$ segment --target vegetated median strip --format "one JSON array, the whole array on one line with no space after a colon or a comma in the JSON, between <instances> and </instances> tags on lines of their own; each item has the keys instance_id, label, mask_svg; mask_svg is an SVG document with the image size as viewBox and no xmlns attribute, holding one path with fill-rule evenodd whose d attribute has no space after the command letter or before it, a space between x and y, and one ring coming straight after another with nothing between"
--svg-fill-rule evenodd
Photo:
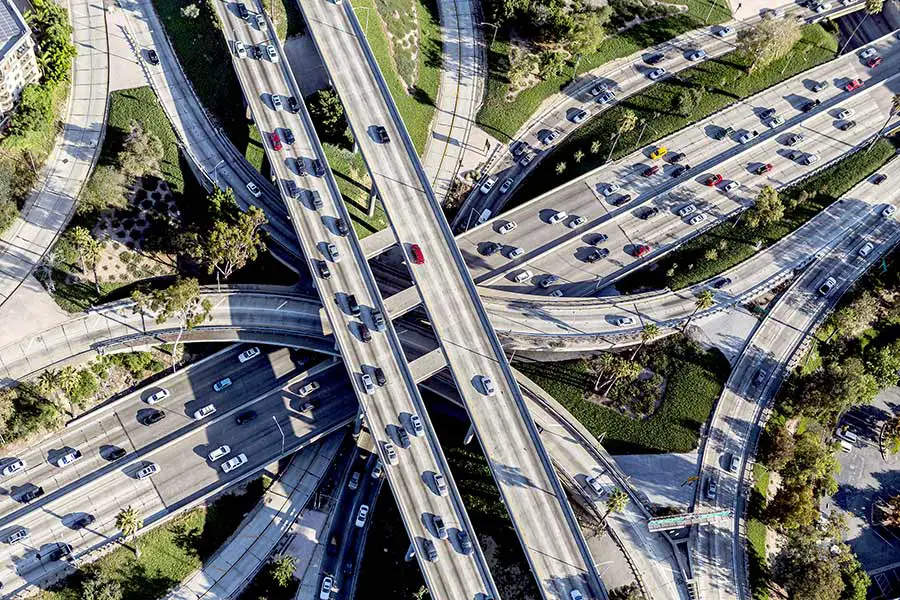
<instances>
[{"instance_id":1,"label":"vegetated median strip","mask_svg":"<svg viewBox=\"0 0 900 600\"><path fill-rule=\"evenodd\" d=\"M629 97L577 129L535 168L507 203L507 207L515 207L603 165L615 140L619 124L625 111L631 111L637 116L638 124L634 129L619 136L612 159L616 160L727 108L739 101L763 91L834 58L837 50L837 41L819 25L810 25L803 28L803 36L792 54L752 73L747 73L749 62L746 57L733 52L708 61L655 84L647 90ZM699 90L694 98L686 98L690 90ZM581 153L579 161L574 153Z\"/></svg>"},{"instance_id":2,"label":"vegetated median strip","mask_svg":"<svg viewBox=\"0 0 900 600\"><path fill-rule=\"evenodd\" d=\"M722 222L663 257L649 268L631 273L617 282L617 288L625 293L641 290L648 287L682 289L712 277L744 261L793 232L883 166L895 153L894 145L888 140L880 138L870 150L862 149L798 184L780 192L779 196L786 205L784 216L779 222L754 229L745 222Z\"/></svg>"}]
</instances>

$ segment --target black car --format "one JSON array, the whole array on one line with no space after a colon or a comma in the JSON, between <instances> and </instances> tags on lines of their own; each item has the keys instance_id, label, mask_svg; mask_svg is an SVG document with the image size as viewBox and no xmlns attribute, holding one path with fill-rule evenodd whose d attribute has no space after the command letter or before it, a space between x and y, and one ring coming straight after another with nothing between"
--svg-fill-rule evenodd
<instances>
[{"instance_id":1,"label":"black car","mask_svg":"<svg viewBox=\"0 0 900 600\"><path fill-rule=\"evenodd\" d=\"M377 385L381 386L385 385L386 381L385 375L383 371L380 367L373 367L373 373L374 379Z\"/></svg>"},{"instance_id":2,"label":"black car","mask_svg":"<svg viewBox=\"0 0 900 600\"><path fill-rule=\"evenodd\" d=\"M35 487L28 490L20 496L20 502L27 503L31 501L44 495L44 491L42 487Z\"/></svg>"},{"instance_id":3,"label":"black car","mask_svg":"<svg viewBox=\"0 0 900 600\"><path fill-rule=\"evenodd\" d=\"M148 413L143 417L142 422L145 425L151 425L158 422L162 420L166 417L166 413L161 410L155 410Z\"/></svg>"},{"instance_id":4,"label":"black car","mask_svg":"<svg viewBox=\"0 0 900 600\"><path fill-rule=\"evenodd\" d=\"M628 203L634 198L629 194L623 194L616 198L612 203L614 206L618 207Z\"/></svg>"},{"instance_id":5,"label":"black car","mask_svg":"<svg viewBox=\"0 0 900 600\"><path fill-rule=\"evenodd\" d=\"M91 524L95 521L95 517L93 515L85 514L80 517L71 523L71 528L75 530L83 529Z\"/></svg>"},{"instance_id":6,"label":"black car","mask_svg":"<svg viewBox=\"0 0 900 600\"><path fill-rule=\"evenodd\" d=\"M644 220L648 220L659 215L660 211L658 207L649 207L642 212L638 217Z\"/></svg>"},{"instance_id":7,"label":"black car","mask_svg":"<svg viewBox=\"0 0 900 600\"><path fill-rule=\"evenodd\" d=\"M256 45L252 45L251 47L250 45L250 51L252 58L257 59L261 59L263 55L262 49Z\"/></svg>"},{"instance_id":8,"label":"black car","mask_svg":"<svg viewBox=\"0 0 900 600\"><path fill-rule=\"evenodd\" d=\"M242 425L247 423L253 420L257 417L257 413L251 410L240 413L236 418L234 422L238 425Z\"/></svg>"},{"instance_id":9,"label":"black car","mask_svg":"<svg viewBox=\"0 0 900 600\"><path fill-rule=\"evenodd\" d=\"M110 461L114 461L119 459L125 456L127 452L124 448L116 447L108 453L106 458Z\"/></svg>"},{"instance_id":10,"label":"black car","mask_svg":"<svg viewBox=\"0 0 900 600\"><path fill-rule=\"evenodd\" d=\"M816 107L821 104L821 100L817 99L806 103L800 108L804 112L808 112L812 110Z\"/></svg>"},{"instance_id":11,"label":"black car","mask_svg":"<svg viewBox=\"0 0 900 600\"><path fill-rule=\"evenodd\" d=\"M605 248L600 249L595 249L590 252L585 259L587 263L593 263L609 255L609 250Z\"/></svg>"},{"instance_id":12,"label":"black car","mask_svg":"<svg viewBox=\"0 0 900 600\"><path fill-rule=\"evenodd\" d=\"M686 157L686 154L681 152L675 152L673 153L669 153L666 158L670 163L678 163Z\"/></svg>"},{"instance_id":13,"label":"black car","mask_svg":"<svg viewBox=\"0 0 900 600\"><path fill-rule=\"evenodd\" d=\"M732 281L730 278L724 277L713 283L713 287L716 289L720 289L731 283Z\"/></svg>"},{"instance_id":14,"label":"black car","mask_svg":"<svg viewBox=\"0 0 900 600\"><path fill-rule=\"evenodd\" d=\"M856 121L850 120L842 123L839 127L842 131L846 131L851 129L856 126Z\"/></svg>"},{"instance_id":15,"label":"black car","mask_svg":"<svg viewBox=\"0 0 900 600\"><path fill-rule=\"evenodd\" d=\"M246 6L242 3L238 3L237 7L240 18L246 20L249 16L249 12Z\"/></svg>"},{"instance_id":16,"label":"black car","mask_svg":"<svg viewBox=\"0 0 900 600\"><path fill-rule=\"evenodd\" d=\"M296 97L290 96L288 99L288 103L289 109L292 113L296 113L300 111L300 106L299 102Z\"/></svg>"},{"instance_id":17,"label":"black car","mask_svg":"<svg viewBox=\"0 0 900 600\"><path fill-rule=\"evenodd\" d=\"M787 146L793 146L802 141L803 141L804 137L803 135L795 133L790 136L785 142Z\"/></svg>"},{"instance_id":18,"label":"black car","mask_svg":"<svg viewBox=\"0 0 900 600\"><path fill-rule=\"evenodd\" d=\"M775 115L777 111L773 108L769 108L765 110L759 115L761 119L766 119Z\"/></svg>"},{"instance_id":19,"label":"black car","mask_svg":"<svg viewBox=\"0 0 900 600\"><path fill-rule=\"evenodd\" d=\"M283 128L283 136L285 143L291 145L295 143L295 137L291 129L287 128Z\"/></svg>"},{"instance_id":20,"label":"black car","mask_svg":"<svg viewBox=\"0 0 900 600\"><path fill-rule=\"evenodd\" d=\"M313 170L316 176L323 176L325 173L325 169L324 165L320 159L317 158L313 160Z\"/></svg>"},{"instance_id":21,"label":"black car","mask_svg":"<svg viewBox=\"0 0 900 600\"><path fill-rule=\"evenodd\" d=\"M602 243L608 239L608 235L600 233L602 234L598 234L593 238L591 239L590 244L594 246L596 246Z\"/></svg>"},{"instance_id":22,"label":"black car","mask_svg":"<svg viewBox=\"0 0 900 600\"><path fill-rule=\"evenodd\" d=\"M379 142L383 144L391 142L387 131L385 127L381 126L376 126L375 129L376 136Z\"/></svg>"},{"instance_id":23,"label":"black car","mask_svg":"<svg viewBox=\"0 0 900 600\"><path fill-rule=\"evenodd\" d=\"M150 63L154 65L158 65L160 61L156 51L152 49L148 49L147 54L147 58Z\"/></svg>"},{"instance_id":24,"label":"black car","mask_svg":"<svg viewBox=\"0 0 900 600\"><path fill-rule=\"evenodd\" d=\"M887 176L883 174L878 174L873 178L872 183L876 185L879 185L884 182L887 178Z\"/></svg>"},{"instance_id":25,"label":"black car","mask_svg":"<svg viewBox=\"0 0 900 600\"><path fill-rule=\"evenodd\" d=\"M665 54L661 53L656 53L651 55L645 59L646 64L653 65L657 64L666 58Z\"/></svg>"},{"instance_id":26,"label":"black car","mask_svg":"<svg viewBox=\"0 0 900 600\"><path fill-rule=\"evenodd\" d=\"M734 129L731 127L720 127L714 135L715 139L722 140L734 133Z\"/></svg>"},{"instance_id":27,"label":"black car","mask_svg":"<svg viewBox=\"0 0 900 600\"><path fill-rule=\"evenodd\" d=\"M805 154L804 153L798 150L791 150L793 151L789 152L787 156L789 160L796 160L803 156Z\"/></svg>"},{"instance_id":28,"label":"black car","mask_svg":"<svg viewBox=\"0 0 900 600\"><path fill-rule=\"evenodd\" d=\"M362 341L367 342L371 341L372 337L368 326L363 323L358 323L357 327Z\"/></svg>"},{"instance_id":29,"label":"black car","mask_svg":"<svg viewBox=\"0 0 900 600\"><path fill-rule=\"evenodd\" d=\"M828 86L828 82L826 81L820 81L822 82L817 82L813 85L812 90L814 92L819 92L823 90Z\"/></svg>"},{"instance_id":30,"label":"black car","mask_svg":"<svg viewBox=\"0 0 900 600\"><path fill-rule=\"evenodd\" d=\"M298 157L295 161L296 172L298 176L305 176L307 172L306 171L306 167L305 163L303 159Z\"/></svg>"},{"instance_id":31,"label":"black car","mask_svg":"<svg viewBox=\"0 0 900 600\"><path fill-rule=\"evenodd\" d=\"M501 245L495 242L489 242L484 248L483 255L488 256L495 254L501 250Z\"/></svg>"},{"instance_id":32,"label":"black car","mask_svg":"<svg viewBox=\"0 0 900 600\"><path fill-rule=\"evenodd\" d=\"M56 561L61 559L71 554L72 550L71 546L65 543L61 543L55 548L46 555L47 559L51 561ZM37 558L39 559L42 557L38 553Z\"/></svg>"},{"instance_id":33,"label":"black car","mask_svg":"<svg viewBox=\"0 0 900 600\"><path fill-rule=\"evenodd\" d=\"M680 176L686 172L691 169L690 165L678 165L671 173L672 178L676 178Z\"/></svg>"},{"instance_id":34,"label":"black car","mask_svg":"<svg viewBox=\"0 0 900 600\"><path fill-rule=\"evenodd\" d=\"M335 222L336 228L339 234L344 236L348 234L349 230L348 226L346 222L343 218L338 218Z\"/></svg>"},{"instance_id":35,"label":"black car","mask_svg":"<svg viewBox=\"0 0 900 600\"><path fill-rule=\"evenodd\" d=\"M322 279L326 279L330 278L331 274L330 270L327 264L324 260L317 260L316 263L317 269L319 274Z\"/></svg>"}]
</instances>

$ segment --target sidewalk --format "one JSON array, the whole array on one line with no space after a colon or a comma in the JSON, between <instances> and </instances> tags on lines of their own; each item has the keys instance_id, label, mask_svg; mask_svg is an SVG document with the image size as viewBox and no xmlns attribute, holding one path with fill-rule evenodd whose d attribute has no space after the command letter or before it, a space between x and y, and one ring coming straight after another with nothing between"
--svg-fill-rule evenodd
<instances>
[{"instance_id":1,"label":"sidewalk","mask_svg":"<svg viewBox=\"0 0 900 600\"><path fill-rule=\"evenodd\" d=\"M336 432L320 442L297 453L289 466L278 481L274 483L254 510L210 561L178 587L166 596L166 600L213 600L233 598L248 584L268 559L276 545L295 520L316 489L340 446L344 433Z\"/></svg>"}]
</instances>

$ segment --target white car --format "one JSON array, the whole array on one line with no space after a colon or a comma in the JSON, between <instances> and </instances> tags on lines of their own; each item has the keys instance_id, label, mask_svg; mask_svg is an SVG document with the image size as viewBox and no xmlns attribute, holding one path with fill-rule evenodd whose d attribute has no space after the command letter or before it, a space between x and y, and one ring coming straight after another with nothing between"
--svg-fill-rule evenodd
<instances>
[{"instance_id":1,"label":"white car","mask_svg":"<svg viewBox=\"0 0 900 600\"><path fill-rule=\"evenodd\" d=\"M323 579L320 590L319 599L322 600L328 600L331 598L331 594L333 587L333 579L330 575L326 575Z\"/></svg>"},{"instance_id":2,"label":"white car","mask_svg":"<svg viewBox=\"0 0 900 600\"><path fill-rule=\"evenodd\" d=\"M824 296L829 293L836 283L835 277L828 277L818 289L819 293Z\"/></svg>"},{"instance_id":3,"label":"white car","mask_svg":"<svg viewBox=\"0 0 900 600\"><path fill-rule=\"evenodd\" d=\"M611 184L607 186L602 190L603 195L608 197L616 193L621 189L619 185L615 184Z\"/></svg>"},{"instance_id":4,"label":"white car","mask_svg":"<svg viewBox=\"0 0 900 600\"><path fill-rule=\"evenodd\" d=\"M371 476L376 479L380 478L383 473L383 465L380 459L376 461L376 465L373 469Z\"/></svg>"},{"instance_id":5,"label":"white car","mask_svg":"<svg viewBox=\"0 0 900 600\"><path fill-rule=\"evenodd\" d=\"M607 91L597 98L597 103L602 104L609 104L615 101L616 97L613 92Z\"/></svg>"},{"instance_id":6,"label":"white car","mask_svg":"<svg viewBox=\"0 0 900 600\"><path fill-rule=\"evenodd\" d=\"M597 494L602 497L604 495L605 491L599 480L600 476L599 475L594 477L587 477L586 481L593 491Z\"/></svg>"},{"instance_id":7,"label":"white car","mask_svg":"<svg viewBox=\"0 0 900 600\"><path fill-rule=\"evenodd\" d=\"M395 447L391 441L385 441L383 446L388 465L396 465L398 462L398 456Z\"/></svg>"},{"instance_id":8,"label":"white car","mask_svg":"<svg viewBox=\"0 0 900 600\"><path fill-rule=\"evenodd\" d=\"M848 109L843 109L837 113L837 119L847 119L855 114L855 110L851 108L846 108Z\"/></svg>"},{"instance_id":9,"label":"white car","mask_svg":"<svg viewBox=\"0 0 900 600\"><path fill-rule=\"evenodd\" d=\"M660 67L655 69L648 74L648 77L652 80L658 80L666 74L666 70Z\"/></svg>"},{"instance_id":10,"label":"white car","mask_svg":"<svg viewBox=\"0 0 900 600\"><path fill-rule=\"evenodd\" d=\"M566 219L568 215L565 211L558 211L552 215L548 220L549 224L555 224L560 222Z\"/></svg>"},{"instance_id":11,"label":"white car","mask_svg":"<svg viewBox=\"0 0 900 600\"><path fill-rule=\"evenodd\" d=\"M25 461L21 459L16 459L9 463L4 467L0 473L4 477L6 477L14 474L24 469L26 465Z\"/></svg>"},{"instance_id":12,"label":"white car","mask_svg":"<svg viewBox=\"0 0 900 600\"><path fill-rule=\"evenodd\" d=\"M498 228L498 232L501 234L505 234L510 232L517 228L517 224L515 221L507 221Z\"/></svg>"},{"instance_id":13,"label":"white car","mask_svg":"<svg viewBox=\"0 0 900 600\"><path fill-rule=\"evenodd\" d=\"M209 461L214 462L225 456L229 454L231 450L228 445L223 445L216 448L209 453L208 456Z\"/></svg>"},{"instance_id":14,"label":"white car","mask_svg":"<svg viewBox=\"0 0 900 600\"><path fill-rule=\"evenodd\" d=\"M678 216L683 217L696 211L697 209L696 205L692 204L688 204L677 211Z\"/></svg>"},{"instance_id":15,"label":"white car","mask_svg":"<svg viewBox=\"0 0 900 600\"><path fill-rule=\"evenodd\" d=\"M58 458L56 462L57 466L61 468L73 463L77 461L82 458L82 454L79 450L75 449L62 456Z\"/></svg>"},{"instance_id":16,"label":"white car","mask_svg":"<svg viewBox=\"0 0 900 600\"><path fill-rule=\"evenodd\" d=\"M707 56L706 52L702 49L698 49L691 53L687 58L691 61L695 61L703 59Z\"/></svg>"},{"instance_id":17,"label":"white car","mask_svg":"<svg viewBox=\"0 0 900 600\"><path fill-rule=\"evenodd\" d=\"M878 51L874 48L870 47L865 49L860 53L860 57L863 59L867 59L872 57L876 55Z\"/></svg>"},{"instance_id":18,"label":"white car","mask_svg":"<svg viewBox=\"0 0 900 600\"><path fill-rule=\"evenodd\" d=\"M337 247L334 243L327 243L326 246L326 253L334 263L340 263L341 255Z\"/></svg>"},{"instance_id":19,"label":"white car","mask_svg":"<svg viewBox=\"0 0 900 600\"><path fill-rule=\"evenodd\" d=\"M242 59L246 57L246 48L242 41L236 40L234 43L234 49L237 56Z\"/></svg>"},{"instance_id":20,"label":"white car","mask_svg":"<svg viewBox=\"0 0 900 600\"><path fill-rule=\"evenodd\" d=\"M376 389L371 377L368 373L361 374L361 381L363 386L364 392L368 395L374 394Z\"/></svg>"},{"instance_id":21,"label":"white car","mask_svg":"<svg viewBox=\"0 0 900 600\"><path fill-rule=\"evenodd\" d=\"M820 4L815 8L815 12L820 13L827 12L825 11L831 10L832 6L830 2L825 2Z\"/></svg>"},{"instance_id":22,"label":"white car","mask_svg":"<svg viewBox=\"0 0 900 600\"><path fill-rule=\"evenodd\" d=\"M305 397L319 389L320 385L319 383L314 381L307 384L300 388L297 393L301 397Z\"/></svg>"},{"instance_id":23,"label":"white car","mask_svg":"<svg viewBox=\"0 0 900 600\"><path fill-rule=\"evenodd\" d=\"M160 472L160 467L155 463L150 463L150 464L136 472L136 477L139 479L143 479L158 473Z\"/></svg>"},{"instance_id":24,"label":"white car","mask_svg":"<svg viewBox=\"0 0 900 600\"><path fill-rule=\"evenodd\" d=\"M588 112L584 110L580 110L572 116L571 119L573 123L578 124L585 120L588 116Z\"/></svg>"},{"instance_id":25,"label":"white car","mask_svg":"<svg viewBox=\"0 0 900 600\"><path fill-rule=\"evenodd\" d=\"M767 124L769 128L774 128L784 124L785 120L781 115L776 115L769 120Z\"/></svg>"},{"instance_id":26,"label":"white car","mask_svg":"<svg viewBox=\"0 0 900 600\"><path fill-rule=\"evenodd\" d=\"M410 415L409 420L411 427L412 432L414 436L420 436L424 433L424 429L420 419L418 415L412 414L414 415Z\"/></svg>"},{"instance_id":27,"label":"white car","mask_svg":"<svg viewBox=\"0 0 900 600\"><path fill-rule=\"evenodd\" d=\"M266 44L265 51L269 58L273 62L278 62L278 56L275 48L273 44Z\"/></svg>"},{"instance_id":28,"label":"white car","mask_svg":"<svg viewBox=\"0 0 900 600\"><path fill-rule=\"evenodd\" d=\"M246 185L247 190L250 192L253 197L258 198L261 196L261 192L259 188L252 182L248 182Z\"/></svg>"},{"instance_id":29,"label":"white car","mask_svg":"<svg viewBox=\"0 0 900 600\"><path fill-rule=\"evenodd\" d=\"M890 205L885 207L882 211L882 216L886 218L891 216L896 210L896 206Z\"/></svg>"},{"instance_id":30,"label":"white car","mask_svg":"<svg viewBox=\"0 0 900 600\"><path fill-rule=\"evenodd\" d=\"M216 407L212 404L208 404L194 412L194 416L195 420L200 420L216 412Z\"/></svg>"},{"instance_id":31,"label":"white car","mask_svg":"<svg viewBox=\"0 0 900 600\"><path fill-rule=\"evenodd\" d=\"M507 256L510 260L518 257L524 254L524 249L520 247L513 247L509 252Z\"/></svg>"},{"instance_id":32,"label":"white car","mask_svg":"<svg viewBox=\"0 0 900 600\"><path fill-rule=\"evenodd\" d=\"M574 216L574 218L568 223L568 227L573 229L578 227L586 223L586 217L582 216Z\"/></svg>"},{"instance_id":33,"label":"white car","mask_svg":"<svg viewBox=\"0 0 900 600\"><path fill-rule=\"evenodd\" d=\"M549 296L554 297L560 297L564 296L564 293L562 289L558 288L550 292Z\"/></svg>"},{"instance_id":34,"label":"white car","mask_svg":"<svg viewBox=\"0 0 900 600\"><path fill-rule=\"evenodd\" d=\"M513 185L514 181L512 178L507 178L499 188L499 192L501 195L506 193L510 190Z\"/></svg>"},{"instance_id":35,"label":"white car","mask_svg":"<svg viewBox=\"0 0 900 600\"><path fill-rule=\"evenodd\" d=\"M445 478L442 474L435 473L433 476L434 483L437 491L440 496L448 496L448 489Z\"/></svg>"},{"instance_id":36,"label":"white car","mask_svg":"<svg viewBox=\"0 0 900 600\"><path fill-rule=\"evenodd\" d=\"M279 111L283 111L283 103L280 96L276 94L271 94L271 100L274 110Z\"/></svg>"},{"instance_id":37,"label":"white car","mask_svg":"<svg viewBox=\"0 0 900 600\"><path fill-rule=\"evenodd\" d=\"M723 189L727 192L731 191L738 188L740 185L739 181L731 180L725 185Z\"/></svg>"},{"instance_id":38,"label":"white car","mask_svg":"<svg viewBox=\"0 0 900 600\"><path fill-rule=\"evenodd\" d=\"M363 527L366 523L367 517L369 510L369 506L365 504L361 504L355 522L355 527Z\"/></svg>"},{"instance_id":39,"label":"white car","mask_svg":"<svg viewBox=\"0 0 900 600\"><path fill-rule=\"evenodd\" d=\"M804 163L807 165L811 165L819 161L820 157L817 153L808 153L804 158Z\"/></svg>"},{"instance_id":40,"label":"white car","mask_svg":"<svg viewBox=\"0 0 900 600\"><path fill-rule=\"evenodd\" d=\"M582 593L577 589L572 589L570 592L570 600L584 600L584 597Z\"/></svg>"},{"instance_id":41,"label":"white car","mask_svg":"<svg viewBox=\"0 0 900 600\"><path fill-rule=\"evenodd\" d=\"M242 453L230 459L222 464L222 468L223 472L228 473L246 463L247 459L246 455Z\"/></svg>"},{"instance_id":42,"label":"white car","mask_svg":"<svg viewBox=\"0 0 900 600\"><path fill-rule=\"evenodd\" d=\"M740 143L744 144L754 139L758 136L758 132L754 131L747 131L741 135L738 139Z\"/></svg>"},{"instance_id":43,"label":"white car","mask_svg":"<svg viewBox=\"0 0 900 600\"><path fill-rule=\"evenodd\" d=\"M496 390L492 381L490 377L484 376L480 376L480 381L482 388L483 393L488 396L493 396Z\"/></svg>"},{"instance_id":44,"label":"white car","mask_svg":"<svg viewBox=\"0 0 900 600\"><path fill-rule=\"evenodd\" d=\"M169 397L170 393L168 389L162 387L160 390L147 397L146 400L147 404L153 405Z\"/></svg>"},{"instance_id":45,"label":"white car","mask_svg":"<svg viewBox=\"0 0 900 600\"><path fill-rule=\"evenodd\" d=\"M524 283L532 278L533 274L530 270L524 269L514 276L514 281L517 283Z\"/></svg>"},{"instance_id":46,"label":"white car","mask_svg":"<svg viewBox=\"0 0 900 600\"><path fill-rule=\"evenodd\" d=\"M232 385L232 381L228 376L216 382L213 386L214 391L219 392L231 386Z\"/></svg>"},{"instance_id":47,"label":"white car","mask_svg":"<svg viewBox=\"0 0 900 600\"><path fill-rule=\"evenodd\" d=\"M496 179L492 178L489 178L481 185L480 190L482 194L488 194L493 188L496 183Z\"/></svg>"},{"instance_id":48,"label":"white car","mask_svg":"<svg viewBox=\"0 0 900 600\"><path fill-rule=\"evenodd\" d=\"M868 242L860 248L859 252L859 256L864 257L868 256L874 248L873 244L870 242Z\"/></svg>"},{"instance_id":49,"label":"white car","mask_svg":"<svg viewBox=\"0 0 900 600\"><path fill-rule=\"evenodd\" d=\"M691 225L695 225L705 221L706 217L706 213L702 213L694 216L689 220L689 224Z\"/></svg>"},{"instance_id":50,"label":"white car","mask_svg":"<svg viewBox=\"0 0 900 600\"><path fill-rule=\"evenodd\" d=\"M614 319L614 324L621 327L631 325L633 325L635 322L634 318L626 316L624 317L619 317Z\"/></svg>"},{"instance_id":51,"label":"white car","mask_svg":"<svg viewBox=\"0 0 900 600\"><path fill-rule=\"evenodd\" d=\"M240 363L244 363L260 355L260 349L257 347L253 347L239 354L238 358Z\"/></svg>"}]
</instances>

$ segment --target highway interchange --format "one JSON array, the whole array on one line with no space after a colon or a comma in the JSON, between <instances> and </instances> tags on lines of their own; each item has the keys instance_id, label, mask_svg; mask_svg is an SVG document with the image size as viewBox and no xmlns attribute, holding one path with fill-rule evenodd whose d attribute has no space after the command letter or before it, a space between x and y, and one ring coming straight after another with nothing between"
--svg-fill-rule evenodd
<instances>
[{"instance_id":1,"label":"highway interchange","mask_svg":"<svg viewBox=\"0 0 900 600\"><path fill-rule=\"evenodd\" d=\"M581 589L587 597L606 597L563 490L530 418L527 404L488 321L489 313L495 328L502 329L495 312L500 305L524 312L502 298L516 298L516 295L488 295L484 309L444 221L401 123L364 43L359 39L359 26L349 7L301 1L320 51L331 71L391 222L391 227L405 253L412 243L421 244L426 254L424 264L414 265L407 261L417 293L434 327L434 332L464 405L494 470L497 481L545 597L557 597ZM349 219L326 165L323 176L300 175L294 159L300 157L309 168L314 157L323 157L306 111L274 110L272 92L285 99L296 94L296 85L284 60L235 59L235 65L262 134L291 129L298 140L281 153L267 146L293 224L312 273L318 273L318 261L331 261L331 277L317 279L316 286L323 299L325 320L320 315L321 304L306 301L301 311L305 338L321 340L323 334L331 334L332 353L336 343L371 431L384 458L384 442L395 437L397 425L408 424L409 414L419 414L424 424L425 444L416 440L401 453L397 469L388 469L389 480L418 555L422 554L423 541L434 537L425 514L440 511L451 530L455 527L467 529L472 539L474 534L434 436L398 335L387 318L386 331L379 333L372 317L373 309L389 315L390 298L383 301L353 228L347 235L337 229L337 219ZM89 544L108 537L113 530L110 518L119 507L133 502L142 507L141 513L159 516L169 509L169 502L185 489L200 490L223 483L215 470L199 470L196 475L185 479L170 477L164 467L168 442L158 442L157 434L182 437L199 449L199 442L215 435L215 424L234 429L229 419L240 406L227 403L209 421L210 434L190 416L195 407L209 403L201 396L183 404L184 407L151 428L134 420L143 408L143 398L132 398L103 419L117 418L121 428L104 429L102 419L84 433L68 433L76 439L82 434L88 443L106 443L61 473L42 463L43 456L52 461L67 440L54 441L59 447L45 448L26 462L39 465L28 470L31 485L43 485L45 496L3 517L0 525L21 518L47 538L36 536L37 550L56 543L63 535L59 532L80 514L67 494L77 486L82 493L105 486L121 487L120 493L91 508L107 518L99 519L77 534ZM738 151L704 155L699 148L691 164L736 170L756 161L763 162L776 145L778 136L791 127L803 127L808 142L820 136L816 150L823 165L879 129L890 106L889 88L895 72L883 67L872 77L859 60L825 64L831 69L822 76L835 82L829 101L810 113L790 118L776 133L762 136L738 156ZM439 545L440 564L418 558L434 597L498 597L476 540L474 554L457 553L451 544ZM103 347L102 339L142 338L145 344L148 321L121 304L111 314L99 311L49 345L60 349L55 358L44 358L45 365L89 355ZM878 218L879 206L862 205L872 197L830 208L823 218L836 218L844 229L840 235L823 229L801 232L784 240L793 249L859 244L853 236L865 227L873 230L872 239L878 243L870 261L893 244L893 222ZM278 392L257 401L261 414L287 413L284 421L276 416L279 425L288 426L292 445L311 441L312 434L321 435L319 416L330 422L324 413L306 421L307 431L294 431L290 395ZM268 40L268 25L253 25L239 17L233 3L216 3L227 39L245 38L249 44L260 45ZM278 429L257 419L243 429L250 434L242 443L269 461L279 455L271 434L278 439ZM222 294L217 309L223 318L205 333L231 340L245 325L234 321L241 311L230 309L244 301L239 295ZM32 360L35 339L39 345L49 341L42 336L16 347L14 361L4 361L8 374L33 373L41 369L41 361ZM670 221L640 233L626 234L625 223L619 224L625 240L669 240L674 247L688 236ZM261 340L272 334L288 339L279 326L259 317L254 304L247 304L245 317ZM140 459L128 459L128 466L104 469L106 446L126 447L126 438ZM858 125L844 136L823 130L835 124L835 111L849 106ZM386 387L376 390L376 396L385 400L368 399L361 374L371 374L376 365L386 372ZM421 474L443 472L451 485L448 500L421 484ZM280 302L269 310L284 327L296 313L284 310L286 302L261 289L254 295L268 303ZM12 559L20 571L33 577L46 567L29 550ZM843 76L837 70L865 76L867 86L849 96L839 89ZM775 184L782 185L806 173L796 161L771 174ZM344 418L351 409L346 383L333 391L326 385L325 398L333 398L335 393L345 400L332 408ZM155 485L148 489L146 480L134 480L134 472L152 459L163 467L149 481ZM691 300L690 292L665 298L674 316ZM859 261L844 269L831 267L848 285L861 272ZM275 368L275 361L267 354L276 382L296 370L291 362ZM353 293L364 307L359 320L353 320L346 294ZM676 202L701 202L699 193L711 190L679 191ZM708 542L699 546L712 557L704 563L707 567L722 560L717 551L711 551L719 542ZM734 122L752 127L761 106L751 107L751 116L738 116ZM334 261L320 240L336 243L344 261ZM514 233L538 240L544 229L519 227ZM896 53L893 38L882 40L882 52L888 59ZM789 270L787 265L764 264L771 278ZM385 144L378 141L373 123L385 127L391 141ZM68 347L73 335L83 340L84 350L74 355ZM517 317L515 312L506 318L514 320L526 336L537 333ZM487 404L484 397L491 395L480 378L487 375L497 388ZM648 201L667 185L655 186L639 192ZM733 199L714 191L708 206ZM549 303L594 320L587 311L566 309L566 301ZM733 445L746 451L750 436L745 433ZM367 325L374 333L370 342L364 341L360 323ZM159 487L184 485L169 498ZM41 514L32 516L32 507L45 504L53 508ZM325 201L322 210L312 205L313 193ZM717 597L729 597L737 592L726 585ZM248 472L267 462L252 458ZM158 327L155 335L173 335L170 328ZM535 535L539 529L555 528L556 533ZM706 539L718 539L711 530L701 530ZM872 187L867 181L862 196L872 196ZM715 207L721 217L729 213L726 207ZM200 375L189 387L215 374ZM196 449L196 458L206 463L206 456ZM795 253L789 262L792 268L800 260ZM301 191L296 199L288 181ZM102 467L93 475L81 469ZM672 149L690 148L690 140ZM841 260L852 263L845 248ZM694 140L703 150L712 145ZM11 497L16 495L20 488L10 487ZM569 264L572 273L582 267ZM546 313L535 318L547 322ZM133 411L123 422L120 415ZM243 185L252 197L258 194ZM716 214L711 207L702 214ZM709 584L710 589L719 590L718 584ZM578 195L566 194L566 202ZM552 238L546 244L561 245ZM591 472L589 465L583 471Z\"/></svg>"}]
</instances>

